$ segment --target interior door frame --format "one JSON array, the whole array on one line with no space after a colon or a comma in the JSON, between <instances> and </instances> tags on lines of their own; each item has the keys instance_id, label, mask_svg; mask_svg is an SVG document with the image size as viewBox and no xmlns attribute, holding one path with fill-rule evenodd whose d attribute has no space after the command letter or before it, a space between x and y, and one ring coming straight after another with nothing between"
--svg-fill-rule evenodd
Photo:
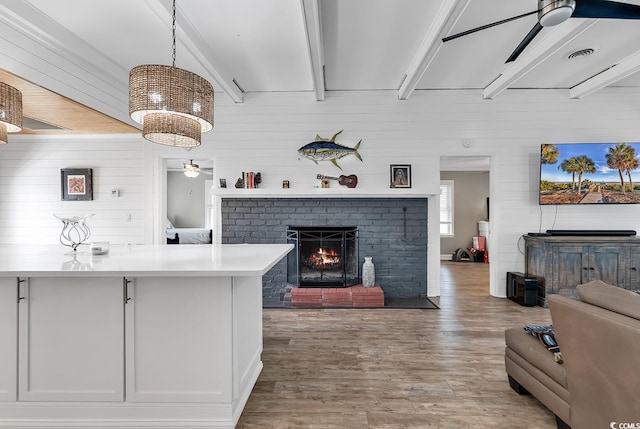
<instances>
[{"instance_id":1,"label":"interior door frame","mask_svg":"<svg viewBox=\"0 0 640 429\"><path fill-rule=\"evenodd\" d=\"M495 181L493 164L494 160L492 155L479 153L472 155L448 154L441 154L439 160L439 172L444 171L488 171L489 177L489 207L487 207L488 213L496 213L492 206L496 200L494 197L494 185ZM472 168L464 169L459 168L455 169L443 169L442 162L442 158L456 158L464 162L464 158L471 159L485 158L488 162L488 169L482 169L480 170ZM489 255L491 263L489 269L489 283L488 294L494 296L496 291L498 290L496 282L497 277L495 271L499 265L498 263L499 257L499 251ZM495 243L496 239L495 234L490 233L486 244L488 249L498 249ZM440 236L438 233L437 248L437 253L440 254ZM437 206L437 212L439 215L440 204L438 197ZM438 297L440 294L440 286L438 282ZM490 222L489 230L493 229Z\"/></svg>"},{"instance_id":2,"label":"interior door frame","mask_svg":"<svg viewBox=\"0 0 640 429\"><path fill-rule=\"evenodd\" d=\"M167 216L167 160L183 159L209 159L213 161L213 174L211 178L213 186L216 182L216 157L213 150L199 149L187 154L168 148L155 151L153 158L153 186L154 190L153 209L153 227L152 242L155 244L166 244L165 223ZM207 191L211 193L212 189Z\"/></svg>"}]
</instances>

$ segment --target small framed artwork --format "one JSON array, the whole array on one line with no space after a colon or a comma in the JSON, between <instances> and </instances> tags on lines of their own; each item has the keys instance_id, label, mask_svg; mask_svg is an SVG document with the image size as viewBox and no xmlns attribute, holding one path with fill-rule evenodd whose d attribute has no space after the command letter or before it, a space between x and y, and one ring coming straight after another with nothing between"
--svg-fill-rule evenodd
<instances>
[{"instance_id":1,"label":"small framed artwork","mask_svg":"<svg viewBox=\"0 0 640 429\"><path fill-rule=\"evenodd\" d=\"M64 201L76 201L93 200L92 183L92 169L61 169L61 199Z\"/></svg>"},{"instance_id":2,"label":"small framed artwork","mask_svg":"<svg viewBox=\"0 0 640 429\"><path fill-rule=\"evenodd\" d=\"M390 165L390 188L411 188L411 165Z\"/></svg>"},{"instance_id":3,"label":"small framed artwork","mask_svg":"<svg viewBox=\"0 0 640 429\"><path fill-rule=\"evenodd\" d=\"M227 184L226 179L222 178L219 179L220 188L227 188Z\"/></svg>"}]
</instances>

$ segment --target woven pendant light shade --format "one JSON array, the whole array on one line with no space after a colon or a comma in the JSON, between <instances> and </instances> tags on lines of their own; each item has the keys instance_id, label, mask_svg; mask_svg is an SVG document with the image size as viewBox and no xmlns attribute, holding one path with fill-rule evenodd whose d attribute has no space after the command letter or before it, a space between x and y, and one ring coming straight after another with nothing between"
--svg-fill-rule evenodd
<instances>
[{"instance_id":1,"label":"woven pendant light shade","mask_svg":"<svg viewBox=\"0 0 640 429\"><path fill-rule=\"evenodd\" d=\"M4 83L0 82L0 144L7 144L8 140L7 133L18 132L22 130L22 95L20 91L13 87Z\"/></svg>"},{"instance_id":2,"label":"woven pendant light shade","mask_svg":"<svg viewBox=\"0 0 640 429\"><path fill-rule=\"evenodd\" d=\"M143 125L143 137L155 143L173 146L186 147L200 146L201 140L201 133L211 130L213 126L214 93L213 88L207 80L189 71L175 67L176 57L176 1L172 0L172 65L142 65L132 68L129 77L129 114L133 120Z\"/></svg>"},{"instance_id":3,"label":"woven pendant light shade","mask_svg":"<svg viewBox=\"0 0 640 429\"><path fill-rule=\"evenodd\" d=\"M0 145L8 144L7 129L5 125L0 123Z\"/></svg>"},{"instance_id":4,"label":"woven pendant light shade","mask_svg":"<svg viewBox=\"0 0 640 429\"><path fill-rule=\"evenodd\" d=\"M176 114L166 113L151 113L144 116L143 133L144 138L155 143L171 146L182 147L195 147L201 145L201 126L199 122L190 118Z\"/></svg>"},{"instance_id":5,"label":"woven pendant light shade","mask_svg":"<svg viewBox=\"0 0 640 429\"><path fill-rule=\"evenodd\" d=\"M210 83L203 78L189 71L172 66L160 65L142 65L134 68L130 71L129 82L129 109L130 117L135 121L143 125L144 129L149 129L149 136L172 133L171 129L190 130L178 135L190 138L192 143L196 140L200 145L200 133L213 129L214 90ZM192 121L196 121L199 125L197 139L194 133L194 126L185 121L178 121L174 118L161 121L166 125L171 124L169 128L158 128L163 126L159 118L155 117L153 126L147 126L148 115L157 114L173 116L181 116ZM188 146L187 141L176 137L177 146ZM173 145L163 137L161 141L151 140L158 143Z\"/></svg>"}]
</instances>

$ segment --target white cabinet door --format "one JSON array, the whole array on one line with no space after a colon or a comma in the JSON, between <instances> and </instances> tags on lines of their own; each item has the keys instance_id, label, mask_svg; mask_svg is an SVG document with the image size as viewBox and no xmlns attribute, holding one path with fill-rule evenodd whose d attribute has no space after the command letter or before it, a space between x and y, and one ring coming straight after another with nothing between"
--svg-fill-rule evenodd
<instances>
[{"instance_id":1,"label":"white cabinet door","mask_svg":"<svg viewBox=\"0 0 640 429\"><path fill-rule=\"evenodd\" d=\"M129 300L126 306L126 396L128 402L230 402L232 398L232 341L231 337L232 291L231 277L196 277L178 278L164 277L160 278L134 278L128 289Z\"/></svg>"},{"instance_id":2,"label":"white cabinet door","mask_svg":"<svg viewBox=\"0 0 640 429\"><path fill-rule=\"evenodd\" d=\"M18 316L17 312L18 306L17 277L11 277L9 278L0 278L0 401L15 401L17 397L17 330Z\"/></svg>"},{"instance_id":3,"label":"white cabinet door","mask_svg":"<svg viewBox=\"0 0 640 429\"><path fill-rule=\"evenodd\" d=\"M81 278L75 277L53 278L28 278L25 289L25 298L19 302L19 401L124 401L124 307L122 278Z\"/></svg>"}]
</instances>

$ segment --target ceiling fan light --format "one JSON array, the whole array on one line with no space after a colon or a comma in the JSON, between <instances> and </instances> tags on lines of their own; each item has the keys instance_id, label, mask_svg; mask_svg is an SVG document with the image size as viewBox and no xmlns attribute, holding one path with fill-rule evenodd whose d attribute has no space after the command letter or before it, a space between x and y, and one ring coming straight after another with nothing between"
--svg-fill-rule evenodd
<instances>
[{"instance_id":1,"label":"ceiling fan light","mask_svg":"<svg viewBox=\"0 0 640 429\"><path fill-rule=\"evenodd\" d=\"M0 82L0 144L7 144L8 140L7 133L12 133L22 131L22 95L20 91L10 85Z\"/></svg>"},{"instance_id":2,"label":"ceiling fan light","mask_svg":"<svg viewBox=\"0 0 640 429\"><path fill-rule=\"evenodd\" d=\"M198 176L200 174L200 170L199 165L195 164L193 164L193 159L192 161L191 159L189 164L183 164L184 175L190 178L194 178Z\"/></svg>"},{"instance_id":3,"label":"ceiling fan light","mask_svg":"<svg viewBox=\"0 0 640 429\"><path fill-rule=\"evenodd\" d=\"M184 116L166 113L151 113L144 116L143 131L144 138L155 143L177 147L198 147L201 143L201 130L199 122L190 118Z\"/></svg>"},{"instance_id":4,"label":"ceiling fan light","mask_svg":"<svg viewBox=\"0 0 640 429\"><path fill-rule=\"evenodd\" d=\"M189 178L193 178L198 177L199 173L199 171L186 170L188 171L184 171L185 176Z\"/></svg>"},{"instance_id":5,"label":"ceiling fan light","mask_svg":"<svg viewBox=\"0 0 640 429\"><path fill-rule=\"evenodd\" d=\"M539 0L539 10L538 17L540 25L544 27L551 27L560 24L570 18L575 9L575 0Z\"/></svg>"}]
</instances>

